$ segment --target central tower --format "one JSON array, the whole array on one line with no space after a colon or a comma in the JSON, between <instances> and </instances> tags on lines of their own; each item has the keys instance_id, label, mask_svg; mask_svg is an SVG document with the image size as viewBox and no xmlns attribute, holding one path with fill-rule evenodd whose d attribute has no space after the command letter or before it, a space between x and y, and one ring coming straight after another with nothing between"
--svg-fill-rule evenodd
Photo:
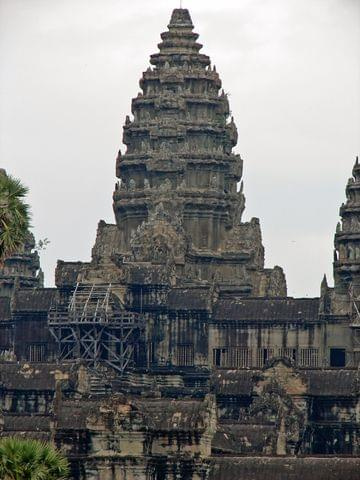
<instances>
[{"instance_id":1,"label":"central tower","mask_svg":"<svg viewBox=\"0 0 360 480\"><path fill-rule=\"evenodd\" d=\"M123 234L123 249L129 248L132 233L148 216L153 204L157 201L159 189L175 195L182 205L181 212L184 229L195 249L219 251L224 245L227 230L240 221L244 205L244 195L236 190L242 174L242 161L239 155L233 155L232 148L237 144L237 130L232 118L229 122L229 105L227 96L221 88L221 81L208 56L200 53L202 45L197 43L198 35L193 32L193 24L188 10L176 9L173 13L167 31L161 35L162 41L159 45L159 53L151 55L151 64L155 67L147 69L140 82L141 91L132 102L133 122L127 117L124 129L124 142L127 146L126 156L119 155L117 162L117 176L121 180L120 187L114 194L114 208L117 222Z\"/></svg>"},{"instance_id":2,"label":"central tower","mask_svg":"<svg viewBox=\"0 0 360 480\"><path fill-rule=\"evenodd\" d=\"M264 269L264 252L258 218L244 224L241 219L246 204L241 181L243 163L240 156L233 153L238 137L236 126L230 114L228 98L223 89L219 75L207 55L200 53L202 46L198 41L189 12L185 9L174 9L166 32L162 33L158 53L151 55L151 65L142 75L138 96L132 100L132 118L126 117L123 140L127 148L124 155L119 151L116 163L116 175L118 179L113 197L113 204L117 228L116 234L107 235L108 227L102 224L94 251L99 261L99 246L111 238L113 243L107 250L117 253L117 267L131 269L130 264L147 269L154 265L163 270L171 266L171 284L196 283L215 283L234 294L258 296L286 296L285 276L280 268Z\"/></svg>"}]
</instances>

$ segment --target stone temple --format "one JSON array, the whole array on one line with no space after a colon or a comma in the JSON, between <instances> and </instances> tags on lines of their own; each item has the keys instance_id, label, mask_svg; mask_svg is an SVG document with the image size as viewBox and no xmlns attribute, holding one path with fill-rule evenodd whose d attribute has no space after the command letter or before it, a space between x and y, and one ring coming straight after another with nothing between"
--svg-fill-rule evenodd
<instances>
[{"instance_id":1,"label":"stone temple","mask_svg":"<svg viewBox=\"0 0 360 480\"><path fill-rule=\"evenodd\" d=\"M73 480L257 480L360 479L360 166L357 160L346 188L346 203L340 207L341 221L336 229L334 256L334 288L329 287L324 277L319 298L288 298L284 273L281 267L265 268L259 219L242 222L245 200L242 181L243 159L232 151L237 142L237 132L217 70L201 51L188 9L176 9L149 66L140 80L141 92L132 101L132 117L126 117L123 140L127 151L118 154L116 165L117 182L113 196L115 224L100 221L90 263L58 261L55 288L43 288L38 259L32 238L23 251L6 261L0 273L0 436L26 436L54 442L70 458Z\"/></svg>"}]
</instances>

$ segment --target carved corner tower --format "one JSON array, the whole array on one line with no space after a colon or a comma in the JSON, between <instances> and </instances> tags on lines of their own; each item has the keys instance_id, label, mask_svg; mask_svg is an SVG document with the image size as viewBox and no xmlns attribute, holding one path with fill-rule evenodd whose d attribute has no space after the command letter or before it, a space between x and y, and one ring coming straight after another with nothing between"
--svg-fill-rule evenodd
<instances>
[{"instance_id":1,"label":"carved corner tower","mask_svg":"<svg viewBox=\"0 0 360 480\"><path fill-rule=\"evenodd\" d=\"M348 181L346 188L346 203L343 203L340 209L341 222L338 223L334 239L334 292L336 299L335 305L345 311L347 305L351 304L351 298L360 298L360 165L357 157L352 172L352 176Z\"/></svg>"},{"instance_id":2,"label":"carved corner tower","mask_svg":"<svg viewBox=\"0 0 360 480\"><path fill-rule=\"evenodd\" d=\"M29 232L27 239L22 250L15 253L5 260L3 265L0 269L0 297L11 297L17 288L39 288L43 287L43 273L40 267L40 262L38 252L34 250L35 248L35 240L33 234Z\"/></svg>"}]
</instances>

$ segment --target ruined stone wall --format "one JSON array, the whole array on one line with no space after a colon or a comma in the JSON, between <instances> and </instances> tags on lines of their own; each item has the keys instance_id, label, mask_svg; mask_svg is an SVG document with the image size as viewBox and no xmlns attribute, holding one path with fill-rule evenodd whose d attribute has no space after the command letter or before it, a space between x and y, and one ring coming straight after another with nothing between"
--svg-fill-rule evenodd
<instances>
[{"instance_id":1,"label":"ruined stone wall","mask_svg":"<svg viewBox=\"0 0 360 480\"><path fill-rule=\"evenodd\" d=\"M305 458L282 459L270 458L247 458L226 457L214 459L209 480L232 480L235 478L238 480L246 480L250 478L253 480L259 480L266 478L269 480L277 480L281 478L313 480L315 471L317 480L337 480L344 477L348 480L356 480L358 475L360 460L356 458Z\"/></svg>"},{"instance_id":2,"label":"ruined stone wall","mask_svg":"<svg viewBox=\"0 0 360 480\"><path fill-rule=\"evenodd\" d=\"M298 371L289 362L275 361L260 370L240 370L214 371L211 381L212 396L203 388L197 399L190 390L179 398L177 387L163 386L159 388L142 389L130 393L126 378L120 383L116 381L118 392L104 395L92 390L92 372L80 364L62 365L1 364L0 390L1 420L0 436L19 435L53 441L71 459L73 480L116 480L125 478L148 479L223 479L232 474L242 478L251 473L253 479L260 478L267 467L270 475L286 475L289 464L294 466L294 478L300 478L299 474L309 475L307 465L319 465L321 476L331 467L335 478L343 471L351 473L357 464L356 458L344 458L344 455L357 455L359 442L359 379L357 370ZM307 455L307 461L300 455Z\"/></svg>"}]
</instances>

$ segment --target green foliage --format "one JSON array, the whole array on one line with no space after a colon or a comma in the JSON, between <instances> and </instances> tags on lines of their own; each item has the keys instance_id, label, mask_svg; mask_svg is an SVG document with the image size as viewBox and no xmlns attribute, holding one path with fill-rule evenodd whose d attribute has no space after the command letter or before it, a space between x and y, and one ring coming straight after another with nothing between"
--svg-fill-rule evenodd
<instances>
[{"instance_id":1,"label":"green foliage","mask_svg":"<svg viewBox=\"0 0 360 480\"><path fill-rule=\"evenodd\" d=\"M62 455L62 454L49 444L34 440L30 440L15 438L5 438L0 441L0 478L4 480L64 480L68 478L69 472L69 468L67 460Z\"/></svg>"},{"instance_id":2,"label":"green foliage","mask_svg":"<svg viewBox=\"0 0 360 480\"><path fill-rule=\"evenodd\" d=\"M29 205L25 203L24 199L28 192L28 188L23 185L20 180L8 175L4 171L0 171L0 264L13 253L22 248L28 234L28 230L30 225L30 216Z\"/></svg>"}]
</instances>

